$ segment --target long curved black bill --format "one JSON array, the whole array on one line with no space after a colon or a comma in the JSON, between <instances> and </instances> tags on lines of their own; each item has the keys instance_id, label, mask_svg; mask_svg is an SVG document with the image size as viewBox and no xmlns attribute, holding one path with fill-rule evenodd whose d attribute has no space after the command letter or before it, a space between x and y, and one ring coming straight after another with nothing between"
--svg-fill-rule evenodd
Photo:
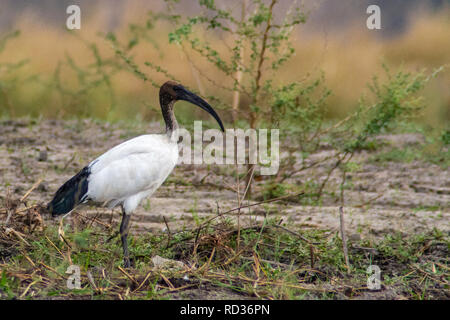
<instances>
[{"instance_id":1,"label":"long curved black bill","mask_svg":"<svg viewBox=\"0 0 450 320\"><path fill-rule=\"evenodd\" d=\"M180 91L178 94L178 99L181 100L187 101L198 106L209 113L210 114L214 117L220 126L221 129L224 133L224 127L222 122L218 115L215 111L208 103L198 96L183 87L180 86Z\"/></svg>"}]
</instances>

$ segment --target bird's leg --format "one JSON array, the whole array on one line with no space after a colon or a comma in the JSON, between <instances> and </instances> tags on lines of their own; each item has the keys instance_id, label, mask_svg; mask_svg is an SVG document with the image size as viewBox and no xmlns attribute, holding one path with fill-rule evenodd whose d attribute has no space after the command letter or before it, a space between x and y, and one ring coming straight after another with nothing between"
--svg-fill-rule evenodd
<instances>
[{"instance_id":1,"label":"bird's leg","mask_svg":"<svg viewBox=\"0 0 450 320\"><path fill-rule=\"evenodd\" d=\"M123 249L124 263L124 267L126 268L130 267L130 262L128 248L128 244L127 239L129 228L129 223L131 216L131 215L126 214L124 209L122 208L123 215L120 227L120 232L122 243Z\"/></svg>"}]
</instances>

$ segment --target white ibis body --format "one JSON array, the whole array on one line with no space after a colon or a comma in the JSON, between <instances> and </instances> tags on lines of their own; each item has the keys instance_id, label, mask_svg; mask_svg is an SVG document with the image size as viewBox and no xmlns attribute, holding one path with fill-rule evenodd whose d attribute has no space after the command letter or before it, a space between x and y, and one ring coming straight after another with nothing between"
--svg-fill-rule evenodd
<instances>
[{"instance_id":1,"label":"white ibis body","mask_svg":"<svg viewBox=\"0 0 450 320\"><path fill-rule=\"evenodd\" d=\"M179 100L183 100L193 103L211 114L218 122L223 132L224 128L218 115L208 103L179 84L169 81L160 88L160 103L167 130L164 134L155 134L143 135L124 142L112 148L91 162L74 176L63 184L57 191L53 199L47 207L52 216L56 216L70 213L77 205L85 203L94 203L112 208L120 205L122 209L122 220L120 228L120 232L123 248L125 267L130 267L130 262L127 241L130 217L142 200L151 195L158 189L172 171L178 161L178 151L176 130L178 126L173 110L174 103Z\"/></svg>"}]
</instances>

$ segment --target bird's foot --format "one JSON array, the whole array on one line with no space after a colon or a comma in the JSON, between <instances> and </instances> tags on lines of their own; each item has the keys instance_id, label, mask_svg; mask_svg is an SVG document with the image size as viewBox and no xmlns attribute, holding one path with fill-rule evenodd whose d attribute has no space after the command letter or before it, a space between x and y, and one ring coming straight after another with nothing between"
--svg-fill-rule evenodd
<instances>
[{"instance_id":1,"label":"bird's foot","mask_svg":"<svg viewBox=\"0 0 450 320\"><path fill-rule=\"evenodd\" d=\"M124 268L128 268L131 267L131 263L129 257L124 257Z\"/></svg>"}]
</instances>

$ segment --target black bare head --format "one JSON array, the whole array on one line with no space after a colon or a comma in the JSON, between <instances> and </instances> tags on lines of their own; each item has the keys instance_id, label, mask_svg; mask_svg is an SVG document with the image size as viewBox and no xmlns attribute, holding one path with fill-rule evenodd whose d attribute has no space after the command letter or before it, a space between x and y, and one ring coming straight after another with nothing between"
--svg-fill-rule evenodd
<instances>
[{"instance_id":1,"label":"black bare head","mask_svg":"<svg viewBox=\"0 0 450 320\"><path fill-rule=\"evenodd\" d=\"M224 131L224 127L221 120L213 108L204 100L195 94L186 89L182 85L177 83L173 81L167 81L161 86L160 91L160 102L163 114L166 124L167 130L173 130L176 124L176 121L173 115L173 105L176 101L181 100L187 101L198 106L212 115L216 120L219 124L222 131Z\"/></svg>"}]
</instances>

